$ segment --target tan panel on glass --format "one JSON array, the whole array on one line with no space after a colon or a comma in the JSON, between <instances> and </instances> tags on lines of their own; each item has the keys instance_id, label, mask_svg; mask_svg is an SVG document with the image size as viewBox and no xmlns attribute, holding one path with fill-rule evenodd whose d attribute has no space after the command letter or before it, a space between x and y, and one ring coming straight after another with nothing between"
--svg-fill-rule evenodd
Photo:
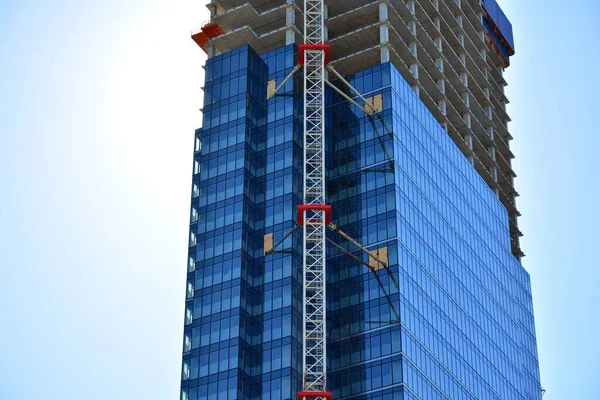
<instances>
[{"instance_id":1,"label":"tan panel on glass","mask_svg":"<svg viewBox=\"0 0 600 400\"><path fill-rule=\"evenodd\" d=\"M269 234L264 235L264 254L266 255L269 251L273 250L274 243L273 242L273 233L269 233Z\"/></svg>"},{"instance_id":2,"label":"tan panel on glass","mask_svg":"<svg viewBox=\"0 0 600 400\"><path fill-rule=\"evenodd\" d=\"M372 115L383 111L383 99L382 94L381 94L376 95L376 96L368 98L365 99L367 104L371 106L372 107L365 106L366 111L365 115Z\"/></svg>"},{"instance_id":3,"label":"tan panel on glass","mask_svg":"<svg viewBox=\"0 0 600 400\"><path fill-rule=\"evenodd\" d=\"M274 97L275 96L276 84L276 80L269 80L267 86L267 99L270 99Z\"/></svg>"},{"instance_id":4,"label":"tan panel on glass","mask_svg":"<svg viewBox=\"0 0 600 400\"><path fill-rule=\"evenodd\" d=\"M383 247L374 251L375 254L377 258L385 263L385 266L376 260L371 256L369 256L369 265L374 271L379 270L389 266L388 261L388 249L387 247Z\"/></svg>"}]
</instances>

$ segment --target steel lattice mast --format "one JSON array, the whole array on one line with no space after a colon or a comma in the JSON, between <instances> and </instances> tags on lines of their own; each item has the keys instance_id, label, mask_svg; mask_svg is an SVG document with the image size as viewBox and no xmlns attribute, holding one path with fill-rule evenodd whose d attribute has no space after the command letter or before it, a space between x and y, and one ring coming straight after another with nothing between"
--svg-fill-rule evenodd
<instances>
[{"instance_id":1,"label":"steel lattice mast","mask_svg":"<svg viewBox=\"0 0 600 400\"><path fill-rule=\"evenodd\" d=\"M299 46L298 64L280 84L266 96L271 99L302 67L304 74L304 160L303 204L298 207L297 225L278 242L265 245L265 255L272 254L297 228L302 227L303 233L303 389L298 394L298 400L332 400L332 394L327 391L326 357L326 242L328 241L359 262L365 265L373 272L392 309L397 320L389 323L399 323L399 316L384 286L375 272L384 267L397 288L398 284L387 266L387 247L385 250L386 260L379 259L378 253L370 251L347 235L331 222L331 206L326 204L325 187L325 83L344 98L371 116L379 112L329 64L329 45L324 44L324 0L304 0L304 31L305 43ZM366 262L325 236L327 227L367 254L372 261ZM326 67L364 102L364 107L328 81L325 75Z\"/></svg>"},{"instance_id":2,"label":"steel lattice mast","mask_svg":"<svg viewBox=\"0 0 600 400\"><path fill-rule=\"evenodd\" d=\"M325 206L325 98L324 94L326 53L324 43L324 7L323 0L304 0L304 33L305 43L300 50L304 63L304 198L305 210L302 214L303 236L303 305L304 309L303 334L303 391L313 394L313 398L326 391L326 288L325 284L326 240L326 210L313 206Z\"/></svg>"}]
</instances>

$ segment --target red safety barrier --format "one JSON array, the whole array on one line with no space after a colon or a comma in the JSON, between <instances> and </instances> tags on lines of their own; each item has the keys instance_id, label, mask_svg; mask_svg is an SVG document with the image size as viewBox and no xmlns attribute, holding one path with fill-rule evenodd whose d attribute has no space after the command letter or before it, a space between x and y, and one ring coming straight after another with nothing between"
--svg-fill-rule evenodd
<instances>
[{"instance_id":1,"label":"red safety barrier","mask_svg":"<svg viewBox=\"0 0 600 400\"><path fill-rule=\"evenodd\" d=\"M219 36L224 34L224 31L215 23L210 23L202 27L202 31L210 38L218 37Z\"/></svg>"},{"instance_id":2,"label":"red safety barrier","mask_svg":"<svg viewBox=\"0 0 600 400\"><path fill-rule=\"evenodd\" d=\"M324 64L327 65L329 64L330 56L330 46L325 44L301 44L299 45L298 58L298 64L303 65L305 61L304 54L305 50L320 50L324 51L325 55L324 60Z\"/></svg>"},{"instance_id":3,"label":"red safety barrier","mask_svg":"<svg viewBox=\"0 0 600 400\"><path fill-rule=\"evenodd\" d=\"M203 26L200 31L192 35L192 39L207 53L207 49L206 47L210 39L217 37L225 33L216 23L210 23Z\"/></svg>"}]
</instances>

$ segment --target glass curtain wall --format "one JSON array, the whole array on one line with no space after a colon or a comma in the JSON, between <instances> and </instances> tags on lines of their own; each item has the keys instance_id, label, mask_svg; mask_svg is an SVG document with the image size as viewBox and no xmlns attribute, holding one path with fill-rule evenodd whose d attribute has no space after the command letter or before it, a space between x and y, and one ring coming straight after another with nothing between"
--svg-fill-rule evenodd
<instances>
[{"instance_id":1,"label":"glass curtain wall","mask_svg":"<svg viewBox=\"0 0 600 400\"><path fill-rule=\"evenodd\" d=\"M539 399L539 377L529 276L511 253L507 212L395 68L387 62L347 78L367 99L381 97L382 112L369 116L331 91L327 92L327 192L336 225L370 249L386 253L389 268L372 271L330 245L327 270L328 380L335 399ZM271 255L263 255L268 242L277 243L296 223L295 209L302 201L302 82L298 74L272 99L267 100L268 82L280 83L295 66L297 49L292 45L259 56L247 46L207 60L203 128L196 131L194 156L182 374L182 400L242 400L293 399L301 388L302 348L302 238L299 230ZM369 258L332 233L328 236L368 262Z\"/></svg>"},{"instance_id":2,"label":"glass curtain wall","mask_svg":"<svg viewBox=\"0 0 600 400\"><path fill-rule=\"evenodd\" d=\"M371 272L334 248L328 265L329 359L330 382L336 399L418 399L539 399L539 377L529 275L511 253L507 212L396 69L389 62L350 76L349 82L368 98L382 94L383 112L376 117L369 116L335 94L332 98L330 131L334 132L330 144L329 192L335 220L342 229L373 250L387 247L390 269L400 282L397 288L383 270ZM389 301L399 312L401 324L397 322ZM373 277L379 275L385 293Z\"/></svg>"},{"instance_id":3,"label":"glass curtain wall","mask_svg":"<svg viewBox=\"0 0 600 400\"><path fill-rule=\"evenodd\" d=\"M196 132L184 338L181 399L291 399L301 387L301 236L295 235L287 240L274 255L264 256L265 236L271 234L274 241L279 241L295 224L293 211L300 202L302 187L302 108L298 80L291 80L275 99L267 100L267 85L270 80L280 81L294 68L296 49L290 46L259 56L248 46L208 59L206 67L203 128Z\"/></svg>"}]
</instances>

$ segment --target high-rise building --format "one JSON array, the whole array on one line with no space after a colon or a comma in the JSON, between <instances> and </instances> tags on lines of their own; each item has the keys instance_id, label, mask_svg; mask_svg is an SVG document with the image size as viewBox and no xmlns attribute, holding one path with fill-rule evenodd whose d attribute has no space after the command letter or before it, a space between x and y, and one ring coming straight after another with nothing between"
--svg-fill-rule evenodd
<instances>
[{"instance_id":1,"label":"high-rise building","mask_svg":"<svg viewBox=\"0 0 600 400\"><path fill-rule=\"evenodd\" d=\"M514 51L511 24L494 0L328 0L325 26L331 65L372 104L368 113L328 87L326 95L327 194L334 223L361 243L386 258L388 267L368 269L349 254L371 261L346 243L332 236L327 259L327 384L335 399L541 399L541 391L529 276L522 266L510 149L503 74ZM303 203L303 90L300 72L272 94L297 65L298 45L302 44L303 4L290 0L216 0L209 3L211 21L191 37L208 53L202 126L195 135L181 396L182 400L263 399L295 399L302 386L302 239L300 232L292 233L272 255L267 252L297 225L296 208ZM354 95L332 75L332 83L351 97Z\"/></svg>"}]
</instances>

